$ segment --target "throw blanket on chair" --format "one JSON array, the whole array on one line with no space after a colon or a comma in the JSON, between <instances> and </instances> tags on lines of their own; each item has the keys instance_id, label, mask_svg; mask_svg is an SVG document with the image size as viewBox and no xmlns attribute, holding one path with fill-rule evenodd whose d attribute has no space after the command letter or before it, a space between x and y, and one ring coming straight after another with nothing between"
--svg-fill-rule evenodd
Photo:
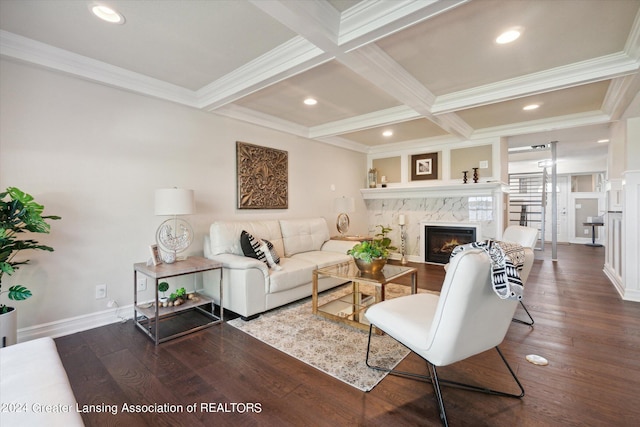
<instances>
[{"instance_id":1,"label":"throw blanket on chair","mask_svg":"<svg viewBox=\"0 0 640 427\"><path fill-rule=\"evenodd\" d=\"M523 267L525 256L523 247L519 244L507 242L502 242L490 240L486 240L458 246L451 253L450 259L466 249L483 249L490 257L493 289L501 299L513 299L522 300L523 290L523 284L518 273Z\"/></svg>"}]
</instances>

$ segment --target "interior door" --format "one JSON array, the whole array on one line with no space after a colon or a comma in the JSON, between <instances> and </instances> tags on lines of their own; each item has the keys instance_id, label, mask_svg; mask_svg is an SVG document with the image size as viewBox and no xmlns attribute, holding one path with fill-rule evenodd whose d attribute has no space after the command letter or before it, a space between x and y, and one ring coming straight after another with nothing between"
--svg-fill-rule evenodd
<instances>
[{"instance_id":1,"label":"interior door","mask_svg":"<svg viewBox=\"0 0 640 427\"><path fill-rule=\"evenodd\" d=\"M585 244L591 242L592 238L592 227L584 224L590 218L602 216L605 211L605 195L601 193L590 192L590 193L575 192L570 194L569 203L572 208L569 209L569 241L572 243L578 243ZM604 244L604 227L595 227L595 231L596 243Z\"/></svg>"}]
</instances>

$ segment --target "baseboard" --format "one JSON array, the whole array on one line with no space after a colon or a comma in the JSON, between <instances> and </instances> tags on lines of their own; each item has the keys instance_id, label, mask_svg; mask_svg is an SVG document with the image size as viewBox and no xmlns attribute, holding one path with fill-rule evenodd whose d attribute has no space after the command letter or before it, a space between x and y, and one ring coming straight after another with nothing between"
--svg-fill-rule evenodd
<instances>
[{"instance_id":1,"label":"baseboard","mask_svg":"<svg viewBox=\"0 0 640 427\"><path fill-rule=\"evenodd\" d=\"M625 288L624 284L614 270L609 266L605 265L603 272L614 286L614 287L622 299L626 301L640 302L640 290L630 290Z\"/></svg>"},{"instance_id":2,"label":"baseboard","mask_svg":"<svg viewBox=\"0 0 640 427\"><path fill-rule=\"evenodd\" d=\"M32 340L39 338L46 337L54 338L71 334L127 320L133 317L133 304L128 306L118 307L86 315L69 318L20 329L17 332L17 339L18 343Z\"/></svg>"}]
</instances>

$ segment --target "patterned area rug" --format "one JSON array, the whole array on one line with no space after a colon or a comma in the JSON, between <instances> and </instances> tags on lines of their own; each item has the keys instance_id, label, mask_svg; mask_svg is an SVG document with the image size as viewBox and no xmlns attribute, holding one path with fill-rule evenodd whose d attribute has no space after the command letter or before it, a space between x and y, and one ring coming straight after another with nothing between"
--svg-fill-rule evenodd
<instances>
[{"instance_id":1,"label":"patterned area rug","mask_svg":"<svg viewBox=\"0 0 640 427\"><path fill-rule=\"evenodd\" d=\"M257 319L246 322L239 318L229 321L229 325L233 326L279 350L344 382L363 391L371 391L387 374L366 367L365 361L368 333L350 326L338 323L312 314L311 297L262 314ZM372 351L370 359L373 364L388 368L394 368L410 351L387 335L375 335L372 339ZM320 294L319 299L320 304L350 292L350 285L346 285ZM409 287L389 283L386 288L386 297L390 298L409 293Z\"/></svg>"}]
</instances>

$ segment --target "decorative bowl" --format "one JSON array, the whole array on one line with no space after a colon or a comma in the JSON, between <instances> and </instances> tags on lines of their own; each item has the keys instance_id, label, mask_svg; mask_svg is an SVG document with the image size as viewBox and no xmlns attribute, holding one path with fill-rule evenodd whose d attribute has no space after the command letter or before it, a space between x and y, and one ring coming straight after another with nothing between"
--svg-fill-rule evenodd
<instances>
[{"instance_id":1,"label":"decorative bowl","mask_svg":"<svg viewBox=\"0 0 640 427\"><path fill-rule=\"evenodd\" d=\"M372 262L368 262L360 259L355 259L355 262L358 268L363 274L367 274L374 275L380 273L384 267L387 261L387 258L377 258L372 260Z\"/></svg>"}]
</instances>

